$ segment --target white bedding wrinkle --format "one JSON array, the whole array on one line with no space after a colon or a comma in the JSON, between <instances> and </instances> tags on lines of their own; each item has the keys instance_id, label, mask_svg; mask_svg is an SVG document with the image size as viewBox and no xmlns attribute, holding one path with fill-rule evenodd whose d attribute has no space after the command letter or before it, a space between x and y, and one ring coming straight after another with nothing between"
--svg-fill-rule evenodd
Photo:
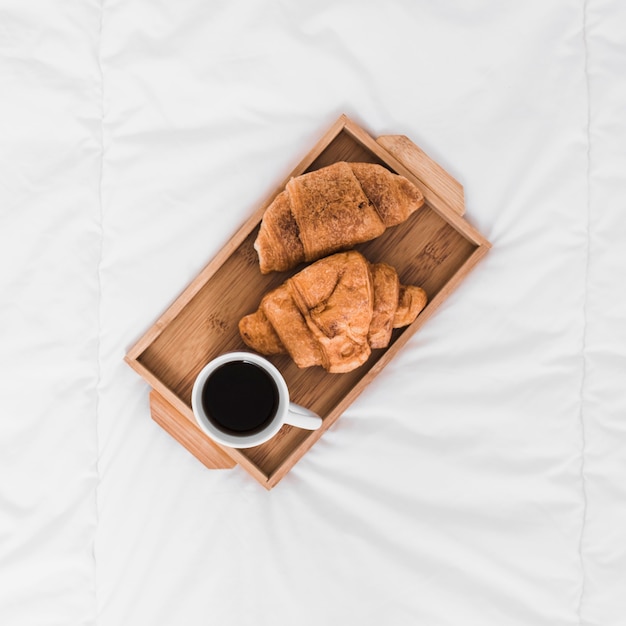
<instances>
[{"instance_id":1,"label":"white bedding wrinkle","mask_svg":"<svg viewBox=\"0 0 626 626\"><path fill-rule=\"evenodd\" d=\"M468 626L622 626L626 612L626 471L625 442L626 304L621 283L626 267L624 206L626 11L618 0L532 0L514 6L489 0L430 4L393 0L381 7L345 1L304 6L294 2L95 2L0 1L0 623L20 626L220 623L235 626L334 624ZM123 361L125 353L280 183L342 112L373 135L404 134L464 184L468 220L494 244L489 254L274 490L267 492L239 468L209 471L149 418L148 387Z\"/></svg>"},{"instance_id":2,"label":"white bedding wrinkle","mask_svg":"<svg viewBox=\"0 0 626 626\"><path fill-rule=\"evenodd\" d=\"M3 1L0 6L0 246L0 470L0 622L13 626L87 624L95 622L93 542L96 525L94 510L95 469L98 453L95 436L97 313L98 291L96 276L99 224L98 201L100 125L96 55L97 7L77 1L20 3Z\"/></svg>"},{"instance_id":3,"label":"white bedding wrinkle","mask_svg":"<svg viewBox=\"0 0 626 626\"><path fill-rule=\"evenodd\" d=\"M626 107L626 85L623 79L623 70L626 65L626 47L622 34L626 25L626 10L620 2L590 0L587 4L587 29L590 112L590 246L588 292L588 317L586 351L587 373L583 399L586 438L585 459L585 479L588 503L585 530L581 544L585 575L585 593L581 600L581 623L608 626L622 624L626 613L626 602L623 591L626 586L626 470L624 417L626 413L626 394L624 382L626 374L626 301L622 284L626 266L626 254L623 244L626 239L626 225L623 209L626 186L624 175L626 131L623 113Z\"/></svg>"}]
</instances>

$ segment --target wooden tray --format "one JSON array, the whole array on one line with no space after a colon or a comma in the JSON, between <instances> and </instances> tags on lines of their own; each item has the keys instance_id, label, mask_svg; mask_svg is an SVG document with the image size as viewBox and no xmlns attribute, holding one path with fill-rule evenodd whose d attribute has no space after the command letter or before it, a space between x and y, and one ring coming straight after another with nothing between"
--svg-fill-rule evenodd
<instances>
[{"instance_id":1,"label":"wooden tray","mask_svg":"<svg viewBox=\"0 0 626 626\"><path fill-rule=\"evenodd\" d=\"M490 248L489 242L463 219L464 199L462 186L404 136L383 136L375 140L346 116L341 116L279 187L249 219L126 355L125 359L153 388L150 398L152 418L209 468L229 468L239 464L269 490L275 485L338 418L406 342L425 322ZM328 165L340 160L378 163L410 179L423 190L426 204L401 225L388 229L380 238L356 247L372 262L386 261L397 269L401 282L423 286L429 297L428 305L410 326L394 331L389 348L375 351L364 365L347 374L328 374L320 367L299 370L287 355L269 358L284 375L294 401L315 411L324 418L322 429L312 432L285 425L271 441L254 448L240 450L219 446L207 438L195 424L190 403L191 390L196 375L209 360L226 351L248 349L240 338L237 325L240 318L256 309L264 293L280 284L301 267L290 272L261 275L253 246L264 211L291 177Z\"/></svg>"}]
</instances>

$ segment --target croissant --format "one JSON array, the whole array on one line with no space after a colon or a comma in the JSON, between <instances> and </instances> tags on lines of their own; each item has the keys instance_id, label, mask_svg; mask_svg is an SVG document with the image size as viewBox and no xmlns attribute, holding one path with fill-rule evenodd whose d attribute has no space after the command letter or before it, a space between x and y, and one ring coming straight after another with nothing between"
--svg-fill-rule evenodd
<instances>
[{"instance_id":1,"label":"croissant","mask_svg":"<svg viewBox=\"0 0 626 626\"><path fill-rule=\"evenodd\" d=\"M371 264L357 250L337 253L313 263L264 296L257 311L242 318L239 323L239 331L244 342L255 351L265 355L288 353L298 367L321 366L331 373L348 372L363 364L375 348L383 348L389 344L393 329L410 324L424 307L427 300L426 294L421 287L400 285L396 269L384 263Z\"/></svg>"},{"instance_id":2,"label":"croissant","mask_svg":"<svg viewBox=\"0 0 626 626\"><path fill-rule=\"evenodd\" d=\"M302 262L315 260L332 253L378 237L389 227L402 223L415 211L423 205L424 199L422 192L405 177L395 174L376 164L340 162L291 179L266 210L254 246L258 254L261 273L289 270Z\"/></svg>"}]
</instances>

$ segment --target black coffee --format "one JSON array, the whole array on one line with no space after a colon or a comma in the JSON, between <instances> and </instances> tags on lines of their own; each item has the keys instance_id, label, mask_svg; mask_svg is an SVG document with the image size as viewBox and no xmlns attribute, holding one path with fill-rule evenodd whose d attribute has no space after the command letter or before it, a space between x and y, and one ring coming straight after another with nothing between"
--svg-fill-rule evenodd
<instances>
[{"instance_id":1,"label":"black coffee","mask_svg":"<svg viewBox=\"0 0 626 626\"><path fill-rule=\"evenodd\" d=\"M255 364L244 361L233 361L221 365L212 372L204 385L202 393L202 405L205 413L214 426L226 433L240 436L251 435L261 431L269 424L276 414L279 402L278 388L270 375Z\"/></svg>"}]
</instances>

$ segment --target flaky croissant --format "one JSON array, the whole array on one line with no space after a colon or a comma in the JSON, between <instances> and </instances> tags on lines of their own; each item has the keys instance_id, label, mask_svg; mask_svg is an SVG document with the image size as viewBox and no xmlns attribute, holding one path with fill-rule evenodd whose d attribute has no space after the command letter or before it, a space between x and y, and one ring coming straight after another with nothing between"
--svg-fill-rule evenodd
<instances>
[{"instance_id":1,"label":"flaky croissant","mask_svg":"<svg viewBox=\"0 0 626 626\"><path fill-rule=\"evenodd\" d=\"M310 265L264 296L257 311L242 318L239 323L239 331L244 342L255 351L266 355L288 353L299 367L320 366L333 373L348 372L363 364L371 353L371 348L385 348L389 343L393 329L412 323L426 304L426 294L421 287L400 285L396 269L384 263L370 264L358 251L335 253Z\"/></svg>"},{"instance_id":2,"label":"flaky croissant","mask_svg":"<svg viewBox=\"0 0 626 626\"><path fill-rule=\"evenodd\" d=\"M376 164L340 162L291 179L266 210L254 246L258 254L261 273L287 270L305 261L313 261L334 252L350 248L356 244L379 237L388 227L402 223L424 203L423 193L405 177L395 174Z\"/></svg>"}]
</instances>

